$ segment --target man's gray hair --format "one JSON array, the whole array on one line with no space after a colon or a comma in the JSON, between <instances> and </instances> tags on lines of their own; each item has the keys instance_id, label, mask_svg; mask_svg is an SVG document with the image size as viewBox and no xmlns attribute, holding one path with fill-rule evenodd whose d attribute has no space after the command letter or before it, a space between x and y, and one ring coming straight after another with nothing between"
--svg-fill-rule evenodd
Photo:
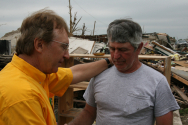
<instances>
[{"instance_id":1,"label":"man's gray hair","mask_svg":"<svg viewBox=\"0 0 188 125\"><path fill-rule=\"evenodd\" d=\"M142 41L142 30L139 24L129 19L117 19L119 20L115 20L109 24L107 31L108 43L109 41L112 42L117 42L122 43L129 42L135 49L136 50Z\"/></svg>"}]
</instances>

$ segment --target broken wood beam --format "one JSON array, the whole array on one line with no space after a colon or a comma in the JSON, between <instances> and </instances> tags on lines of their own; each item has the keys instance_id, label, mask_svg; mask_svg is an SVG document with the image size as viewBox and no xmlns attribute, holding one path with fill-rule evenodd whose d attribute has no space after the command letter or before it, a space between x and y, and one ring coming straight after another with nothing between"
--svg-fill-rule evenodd
<instances>
[{"instance_id":1,"label":"broken wood beam","mask_svg":"<svg viewBox=\"0 0 188 125\"><path fill-rule=\"evenodd\" d=\"M185 79L179 76L174 73L171 73L171 76L181 82L185 84L186 85L188 85L188 81Z\"/></svg>"},{"instance_id":2,"label":"broken wood beam","mask_svg":"<svg viewBox=\"0 0 188 125\"><path fill-rule=\"evenodd\" d=\"M177 94L182 98L187 105L188 105L188 98L177 86L173 85L172 86Z\"/></svg>"}]
</instances>

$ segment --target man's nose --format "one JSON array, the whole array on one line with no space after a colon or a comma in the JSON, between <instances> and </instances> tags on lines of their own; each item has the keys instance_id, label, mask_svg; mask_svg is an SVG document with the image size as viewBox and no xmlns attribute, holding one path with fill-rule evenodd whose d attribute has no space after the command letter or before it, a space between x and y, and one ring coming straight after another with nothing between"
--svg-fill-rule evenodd
<instances>
[{"instance_id":1,"label":"man's nose","mask_svg":"<svg viewBox=\"0 0 188 125\"><path fill-rule=\"evenodd\" d=\"M120 58L120 54L117 49L116 51L115 49L114 54L114 58L116 59Z\"/></svg>"},{"instance_id":2,"label":"man's nose","mask_svg":"<svg viewBox=\"0 0 188 125\"><path fill-rule=\"evenodd\" d=\"M67 50L64 55L64 58L69 59L70 55L69 57L69 51Z\"/></svg>"}]
</instances>

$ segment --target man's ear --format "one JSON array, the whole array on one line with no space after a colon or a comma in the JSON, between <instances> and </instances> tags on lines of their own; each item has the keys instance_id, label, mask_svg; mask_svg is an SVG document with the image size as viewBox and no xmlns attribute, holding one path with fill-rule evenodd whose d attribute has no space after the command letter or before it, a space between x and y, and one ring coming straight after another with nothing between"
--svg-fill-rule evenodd
<instances>
[{"instance_id":1,"label":"man's ear","mask_svg":"<svg viewBox=\"0 0 188 125\"><path fill-rule=\"evenodd\" d=\"M137 51L139 52L139 55L141 51L143 46L143 42L141 42L138 48L137 47Z\"/></svg>"},{"instance_id":2,"label":"man's ear","mask_svg":"<svg viewBox=\"0 0 188 125\"><path fill-rule=\"evenodd\" d=\"M34 48L37 52L41 53L44 48L44 41L40 39L36 38L34 40Z\"/></svg>"}]
</instances>

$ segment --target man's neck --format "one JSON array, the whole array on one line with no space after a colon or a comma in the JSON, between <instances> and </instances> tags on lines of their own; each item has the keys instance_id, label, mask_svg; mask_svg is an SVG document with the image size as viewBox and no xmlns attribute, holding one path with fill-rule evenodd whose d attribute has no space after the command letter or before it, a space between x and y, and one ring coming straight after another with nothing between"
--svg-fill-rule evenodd
<instances>
[{"instance_id":1,"label":"man's neck","mask_svg":"<svg viewBox=\"0 0 188 125\"><path fill-rule=\"evenodd\" d=\"M40 70L39 66L40 67L38 64L40 64L39 61L37 57L33 55L29 56L25 54L19 54L18 57L22 59L31 65Z\"/></svg>"},{"instance_id":2,"label":"man's neck","mask_svg":"<svg viewBox=\"0 0 188 125\"><path fill-rule=\"evenodd\" d=\"M126 70L119 71L119 72L124 73L126 74L135 72L137 70L141 67L142 63L138 60L136 61L134 61L132 65Z\"/></svg>"}]
</instances>

